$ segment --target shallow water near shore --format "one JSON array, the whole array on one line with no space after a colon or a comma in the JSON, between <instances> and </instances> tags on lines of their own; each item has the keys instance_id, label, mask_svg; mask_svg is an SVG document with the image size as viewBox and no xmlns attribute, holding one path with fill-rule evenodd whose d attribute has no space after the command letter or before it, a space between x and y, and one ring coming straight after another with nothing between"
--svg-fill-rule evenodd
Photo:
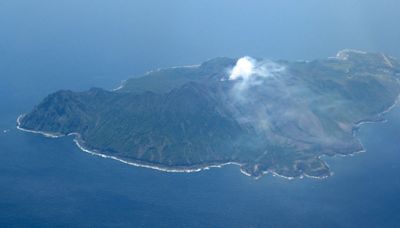
<instances>
[{"instance_id":1,"label":"shallow water near shore","mask_svg":"<svg viewBox=\"0 0 400 228\"><path fill-rule=\"evenodd\" d=\"M194 173L167 173L149 169L130 166L120 162L95 156L82 152L73 142L73 136L53 139L16 130L15 119L18 115L4 115L0 122L0 127L10 131L0 134L1 161L0 172L0 226L118 226L193 227L215 226L220 227L248 227L283 226L309 227L313 226L334 227L352 227L356 226L377 227L396 227L400 219L397 212L400 208L400 176L398 136L400 133L400 109L396 108L386 116L389 120L385 123L365 124L359 129L358 134L368 151L353 156L325 158L334 173L332 177L323 180L305 179L288 180L268 175L256 180L242 174L237 166L227 166Z\"/></svg>"},{"instance_id":2,"label":"shallow water near shore","mask_svg":"<svg viewBox=\"0 0 400 228\"><path fill-rule=\"evenodd\" d=\"M386 115L388 122L362 125L357 134L368 152L345 157L324 157L335 175L321 180L308 178L289 180L268 175L256 180L241 173L238 166L232 165L191 173L169 173L130 165L82 152L73 142L73 136L53 139L17 130L16 119L20 114L28 112L48 94L64 88L80 92L94 86L109 89L117 88L122 80L162 67L197 64L210 58L221 56L238 57L247 55L274 59L307 60L332 56L340 49L352 48L375 52L382 52L399 57L398 1L390 0L383 2L372 0L342 0L329 3L322 1L304 1L297 3L281 1L266 1L244 6L237 1L160 1L100 1L72 0L63 2L46 0L24 1L5 0L0 3L0 25L2 37L0 41L0 227L306 227L397 227L400 222L400 107L396 108Z\"/></svg>"}]
</instances>

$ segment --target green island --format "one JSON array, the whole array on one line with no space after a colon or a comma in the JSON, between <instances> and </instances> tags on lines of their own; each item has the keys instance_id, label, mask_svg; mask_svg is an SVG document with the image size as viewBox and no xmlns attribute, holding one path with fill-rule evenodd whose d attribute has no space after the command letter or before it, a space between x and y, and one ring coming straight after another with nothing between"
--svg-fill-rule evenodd
<instances>
[{"instance_id":1,"label":"green island","mask_svg":"<svg viewBox=\"0 0 400 228\"><path fill-rule=\"evenodd\" d=\"M262 59L242 58L216 58L195 66L165 68L150 72L141 77L129 79L119 89L112 91L96 88L81 92L62 90L49 95L29 113L19 116L18 129L56 137L74 134L76 143L85 151L131 164L168 171L187 172L228 164L238 164L243 173L257 178L267 173L271 173L289 178L304 177L326 178L332 173L321 156L348 155L365 150L355 133L361 123L382 121L384 113L390 110L398 100L400 89L400 64L395 58L379 53L369 53L351 50L342 50L334 57L309 61L270 61Z\"/></svg>"}]
</instances>

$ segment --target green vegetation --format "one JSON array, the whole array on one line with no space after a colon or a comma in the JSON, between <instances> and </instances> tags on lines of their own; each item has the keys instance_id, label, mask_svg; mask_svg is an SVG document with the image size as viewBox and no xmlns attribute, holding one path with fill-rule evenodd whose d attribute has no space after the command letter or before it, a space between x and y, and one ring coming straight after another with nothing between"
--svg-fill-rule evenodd
<instances>
[{"instance_id":1,"label":"green vegetation","mask_svg":"<svg viewBox=\"0 0 400 228\"><path fill-rule=\"evenodd\" d=\"M330 172L327 165L320 159L320 155L350 154L364 149L353 133L359 122L381 118L380 114L394 104L400 92L400 87L398 81L400 66L395 59L379 54L342 51L337 58L333 58L308 62L279 62L287 69L274 79L267 78L245 93L245 102L236 100L234 92L236 81L225 80L229 71L235 64L235 59L219 58L208 61L198 66L170 68L151 72L142 77L128 80L122 89L112 92L97 88L84 92L59 91L47 97L21 120L21 127L32 130L64 134L79 133L86 147L130 161L178 169L233 162L242 164L242 170L256 177L260 176L269 171L289 177L305 175L320 177L329 176Z\"/></svg>"}]
</instances>

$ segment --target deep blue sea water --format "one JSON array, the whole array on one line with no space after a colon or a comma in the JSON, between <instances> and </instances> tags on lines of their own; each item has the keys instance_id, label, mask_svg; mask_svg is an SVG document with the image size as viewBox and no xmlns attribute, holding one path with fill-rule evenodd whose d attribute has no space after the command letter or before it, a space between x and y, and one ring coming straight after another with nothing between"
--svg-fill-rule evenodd
<instances>
[{"instance_id":1,"label":"deep blue sea water","mask_svg":"<svg viewBox=\"0 0 400 228\"><path fill-rule=\"evenodd\" d=\"M290 1L237 1L160 1L152 0L141 3L134 1L92 1L86 0L56 1L50 0L30 1L2 0L0 4L0 227L400 227L400 107L387 115L388 123L364 125L358 133L368 151L351 157L334 157L327 160L335 175L325 180L306 179L290 181L269 175L257 180L242 175L236 165L189 174L161 172L127 165L81 152L73 143L70 137L52 139L15 130L15 120L19 114L27 112L47 94L60 89L85 90L93 86L111 89L117 87L120 81L158 67L198 63L211 57L246 55L297 60L331 56L341 48L352 48L385 52L400 58L399 2L395 0L382 1L366 0L343 0L332 2L308 0L297 3Z\"/></svg>"}]
</instances>

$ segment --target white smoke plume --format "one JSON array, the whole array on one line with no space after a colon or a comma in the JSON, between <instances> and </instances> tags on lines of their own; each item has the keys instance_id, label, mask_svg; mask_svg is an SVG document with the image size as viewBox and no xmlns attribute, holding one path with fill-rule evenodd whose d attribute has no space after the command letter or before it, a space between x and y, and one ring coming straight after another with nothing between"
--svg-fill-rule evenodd
<instances>
[{"instance_id":1,"label":"white smoke plume","mask_svg":"<svg viewBox=\"0 0 400 228\"><path fill-rule=\"evenodd\" d=\"M263 132L269 130L270 126L271 117L269 113L273 107L269 107L275 102L265 102L271 99L282 99L286 90L284 85L280 85L284 82L285 67L269 60L257 60L248 56L246 56L237 60L236 64L228 72L228 80L234 83L229 93L228 105L231 109L239 123L252 126L253 128Z\"/></svg>"},{"instance_id":2,"label":"white smoke plume","mask_svg":"<svg viewBox=\"0 0 400 228\"><path fill-rule=\"evenodd\" d=\"M286 69L286 65L266 60L257 60L247 56L239 59L234 67L228 71L228 80L233 83L227 100L227 104L237 121L245 127L249 126L265 137L277 141L281 141L286 144L295 143L292 140L301 138L304 142L296 142L295 145L299 145L306 146L307 142L326 144L333 144L335 139L325 134L323 127L318 117L310 108L311 106L315 107L318 103L318 110L325 110L328 108L320 105L327 102L320 100L325 98L309 89L306 84L295 75L293 75ZM335 106L341 105L338 103L332 104L330 100L329 104Z\"/></svg>"},{"instance_id":3,"label":"white smoke plume","mask_svg":"<svg viewBox=\"0 0 400 228\"><path fill-rule=\"evenodd\" d=\"M264 78L269 78L274 77L280 72L284 71L284 67L281 66L273 62L269 61L258 61L248 56L246 56L239 59L234 67L230 71L229 80L236 80L238 81L235 88L239 92L249 89L250 87L262 84Z\"/></svg>"}]
</instances>

